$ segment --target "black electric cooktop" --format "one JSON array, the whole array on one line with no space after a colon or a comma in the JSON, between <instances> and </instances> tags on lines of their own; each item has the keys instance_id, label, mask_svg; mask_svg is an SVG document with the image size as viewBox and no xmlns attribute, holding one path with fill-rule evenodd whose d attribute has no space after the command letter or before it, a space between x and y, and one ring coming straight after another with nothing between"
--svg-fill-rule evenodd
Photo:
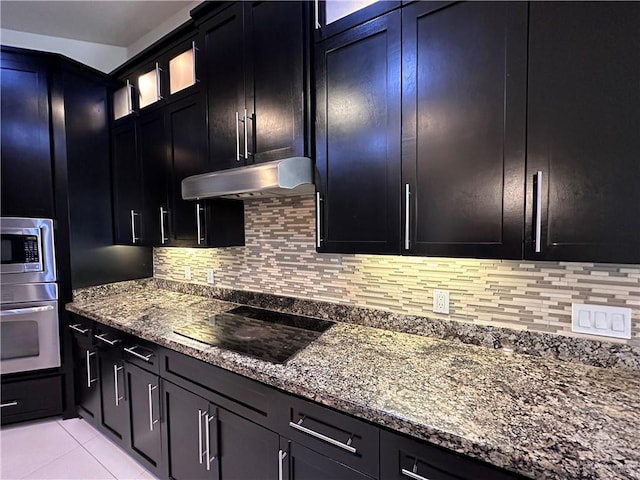
<instances>
[{"instance_id":1,"label":"black electric cooktop","mask_svg":"<svg viewBox=\"0 0 640 480\"><path fill-rule=\"evenodd\" d=\"M206 319L199 320L173 329L175 333L200 342L221 348L231 350L273 363L283 363L318 337L335 323L330 321L245 306L241 306L224 313L216 314Z\"/></svg>"}]
</instances>

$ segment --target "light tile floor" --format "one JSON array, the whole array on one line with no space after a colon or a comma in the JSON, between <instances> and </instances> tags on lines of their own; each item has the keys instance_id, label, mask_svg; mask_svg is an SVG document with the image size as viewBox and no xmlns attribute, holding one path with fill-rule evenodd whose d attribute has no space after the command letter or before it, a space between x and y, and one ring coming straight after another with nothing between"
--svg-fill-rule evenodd
<instances>
[{"instance_id":1,"label":"light tile floor","mask_svg":"<svg viewBox=\"0 0 640 480\"><path fill-rule=\"evenodd\" d=\"M0 478L4 480L25 479L49 480L54 479L66 480L77 479L85 480L98 479L139 480L143 479L152 480L156 478L111 441L82 419L47 420L0 427Z\"/></svg>"}]
</instances>

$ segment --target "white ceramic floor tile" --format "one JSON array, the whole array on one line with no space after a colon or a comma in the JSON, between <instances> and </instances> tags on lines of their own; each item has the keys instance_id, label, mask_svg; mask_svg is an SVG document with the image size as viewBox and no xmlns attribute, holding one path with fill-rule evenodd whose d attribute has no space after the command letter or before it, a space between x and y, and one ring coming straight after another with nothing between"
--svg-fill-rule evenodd
<instances>
[{"instance_id":1,"label":"white ceramic floor tile","mask_svg":"<svg viewBox=\"0 0 640 480\"><path fill-rule=\"evenodd\" d=\"M81 444L83 444L94 438L99 434L97 430L81 418L71 418L73 419L59 420L58 423L73 437Z\"/></svg>"},{"instance_id":2,"label":"white ceramic floor tile","mask_svg":"<svg viewBox=\"0 0 640 480\"><path fill-rule=\"evenodd\" d=\"M16 479L23 478L78 447L77 441L54 420L0 428L0 478L5 479Z\"/></svg>"},{"instance_id":3,"label":"white ceramic floor tile","mask_svg":"<svg viewBox=\"0 0 640 480\"><path fill-rule=\"evenodd\" d=\"M145 469L141 472L140 473L134 480L158 480L158 478L152 474L152 473ZM124 479L119 479L122 480Z\"/></svg>"},{"instance_id":4,"label":"white ceramic floor tile","mask_svg":"<svg viewBox=\"0 0 640 480\"><path fill-rule=\"evenodd\" d=\"M144 470L143 466L139 464L117 446L104 436L98 435L83 445L84 448L110 472L118 479L129 479L138 478L139 474Z\"/></svg>"},{"instance_id":5,"label":"white ceramic floor tile","mask_svg":"<svg viewBox=\"0 0 640 480\"><path fill-rule=\"evenodd\" d=\"M88 452L81 446L77 446L74 450L62 456L25 477L25 479L50 480L58 479L61 480L113 480L115 477Z\"/></svg>"}]
</instances>

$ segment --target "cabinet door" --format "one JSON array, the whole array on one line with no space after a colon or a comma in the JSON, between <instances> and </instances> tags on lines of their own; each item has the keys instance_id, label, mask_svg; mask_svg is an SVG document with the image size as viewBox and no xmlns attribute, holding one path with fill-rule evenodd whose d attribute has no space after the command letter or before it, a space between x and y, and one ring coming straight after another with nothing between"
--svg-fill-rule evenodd
<instances>
[{"instance_id":1,"label":"cabinet door","mask_svg":"<svg viewBox=\"0 0 640 480\"><path fill-rule=\"evenodd\" d=\"M640 2L531 2L528 96L527 193L525 257L533 259L602 262L640 263L640 160Z\"/></svg>"},{"instance_id":2,"label":"cabinet door","mask_svg":"<svg viewBox=\"0 0 640 480\"><path fill-rule=\"evenodd\" d=\"M97 357L97 350L92 344L89 331L88 337L78 334L73 334L73 354L75 366L74 376L76 401L80 415L84 417L90 423L97 424L100 406L100 394L98 377L99 373Z\"/></svg>"},{"instance_id":3,"label":"cabinet door","mask_svg":"<svg viewBox=\"0 0 640 480\"><path fill-rule=\"evenodd\" d=\"M137 459L142 461L154 474L160 475L161 469L161 437L159 377L125 361L126 390L129 397L129 420L130 430L129 434L131 451Z\"/></svg>"},{"instance_id":4,"label":"cabinet door","mask_svg":"<svg viewBox=\"0 0 640 480\"><path fill-rule=\"evenodd\" d=\"M163 415L165 419L163 434L167 448L166 456L167 460L168 478L177 480L212 479L217 479L217 468L208 469L205 455L207 416L209 405L208 401L184 389L163 380Z\"/></svg>"},{"instance_id":5,"label":"cabinet door","mask_svg":"<svg viewBox=\"0 0 640 480\"><path fill-rule=\"evenodd\" d=\"M217 452L220 471L220 478L234 480L252 479L254 480L278 478L279 438L277 434L239 416L218 407L217 412L217 427L218 433L217 437L219 444L216 449L212 445L212 452Z\"/></svg>"},{"instance_id":6,"label":"cabinet door","mask_svg":"<svg viewBox=\"0 0 640 480\"><path fill-rule=\"evenodd\" d=\"M1 137L0 141L1 175L1 205L3 216L16 216L54 218L52 164L50 151L48 91L46 66L37 60L23 56L2 52L0 63L1 70L0 95L2 99L0 106Z\"/></svg>"},{"instance_id":7,"label":"cabinet door","mask_svg":"<svg viewBox=\"0 0 640 480\"><path fill-rule=\"evenodd\" d=\"M246 105L252 120L248 125L250 161L257 163L290 157L306 155L304 114L306 102L304 78L309 42L305 35L306 15L305 2L276 1L272 2L245 2L246 70Z\"/></svg>"},{"instance_id":8,"label":"cabinet door","mask_svg":"<svg viewBox=\"0 0 640 480\"><path fill-rule=\"evenodd\" d=\"M205 101L203 95L194 95L174 103L166 108L166 144L168 149L170 182L169 187L169 239L168 244L179 246L196 246L198 229L197 222L196 202L183 200L181 194L181 181L186 177L208 171L206 153L206 122ZM201 231L203 227L203 221L201 216Z\"/></svg>"},{"instance_id":9,"label":"cabinet door","mask_svg":"<svg viewBox=\"0 0 640 480\"><path fill-rule=\"evenodd\" d=\"M111 137L112 149L113 185L115 239L116 243L129 245L142 243L142 220L143 210L142 187L142 173L140 164L137 156L135 123L132 118L128 118L119 126L113 129Z\"/></svg>"},{"instance_id":10,"label":"cabinet door","mask_svg":"<svg viewBox=\"0 0 640 480\"><path fill-rule=\"evenodd\" d=\"M316 61L317 105L316 136L316 162L319 175L316 183L320 197L319 214L321 219L317 242L318 252L353 253L399 253L400 249L400 27L400 13L396 11L334 37L318 45Z\"/></svg>"},{"instance_id":11,"label":"cabinet door","mask_svg":"<svg viewBox=\"0 0 640 480\"><path fill-rule=\"evenodd\" d=\"M156 110L139 116L137 128L138 158L142 171L142 185L144 194L143 203L144 207L143 211L141 236L145 245L163 245L162 239L167 237L168 226L167 215L167 145L164 140L165 136L164 114L162 110ZM161 236L164 229L165 237ZM166 223L161 226L161 221Z\"/></svg>"},{"instance_id":12,"label":"cabinet door","mask_svg":"<svg viewBox=\"0 0 640 480\"><path fill-rule=\"evenodd\" d=\"M236 119L243 120L245 103L244 92L243 29L243 2L238 2L225 9L202 26L205 55L203 60L205 80L207 84L209 156L211 170L226 169L244 165L244 127Z\"/></svg>"},{"instance_id":13,"label":"cabinet door","mask_svg":"<svg viewBox=\"0 0 640 480\"><path fill-rule=\"evenodd\" d=\"M281 461L282 462L283 478L290 480L324 480L328 479L337 480L364 480L373 478L338 462L330 458L320 454L297 443L281 437L280 442L280 455L284 457Z\"/></svg>"},{"instance_id":14,"label":"cabinet door","mask_svg":"<svg viewBox=\"0 0 640 480\"><path fill-rule=\"evenodd\" d=\"M403 146L404 252L426 255L491 258L522 258L522 243L524 196L524 176L527 3L512 2L467 2L439 8L427 2L417 2L403 8Z\"/></svg>"},{"instance_id":15,"label":"cabinet door","mask_svg":"<svg viewBox=\"0 0 640 480\"><path fill-rule=\"evenodd\" d=\"M128 431L129 407L125 389L124 363L122 357L122 352L119 347L106 345L98 349L97 359L99 374L100 391L101 425L118 440L124 440ZM110 336L116 342L116 337Z\"/></svg>"}]
</instances>

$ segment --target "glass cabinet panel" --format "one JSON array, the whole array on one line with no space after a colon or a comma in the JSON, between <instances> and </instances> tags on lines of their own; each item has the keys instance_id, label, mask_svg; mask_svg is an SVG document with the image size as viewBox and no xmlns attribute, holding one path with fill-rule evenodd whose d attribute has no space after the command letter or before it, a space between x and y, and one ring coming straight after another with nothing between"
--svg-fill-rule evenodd
<instances>
[{"instance_id":1,"label":"glass cabinet panel","mask_svg":"<svg viewBox=\"0 0 640 480\"><path fill-rule=\"evenodd\" d=\"M113 115L115 120L126 116L132 113L131 94L131 90L129 82L127 85L115 91L113 95Z\"/></svg>"},{"instance_id":2,"label":"glass cabinet panel","mask_svg":"<svg viewBox=\"0 0 640 480\"><path fill-rule=\"evenodd\" d=\"M161 99L159 89L160 87L159 70L156 66L156 68L138 77L139 107L141 109Z\"/></svg>"},{"instance_id":3,"label":"glass cabinet panel","mask_svg":"<svg viewBox=\"0 0 640 480\"><path fill-rule=\"evenodd\" d=\"M170 94L173 94L195 84L196 82L194 49L192 48L172 58L169 62L169 72Z\"/></svg>"},{"instance_id":4,"label":"glass cabinet panel","mask_svg":"<svg viewBox=\"0 0 640 480\"><path fill-rule=\"evenodd\" d=\"M325 4L326 23L327 25L376 2L378 0L327 0Z\"/></svg>"}]
</instances>

